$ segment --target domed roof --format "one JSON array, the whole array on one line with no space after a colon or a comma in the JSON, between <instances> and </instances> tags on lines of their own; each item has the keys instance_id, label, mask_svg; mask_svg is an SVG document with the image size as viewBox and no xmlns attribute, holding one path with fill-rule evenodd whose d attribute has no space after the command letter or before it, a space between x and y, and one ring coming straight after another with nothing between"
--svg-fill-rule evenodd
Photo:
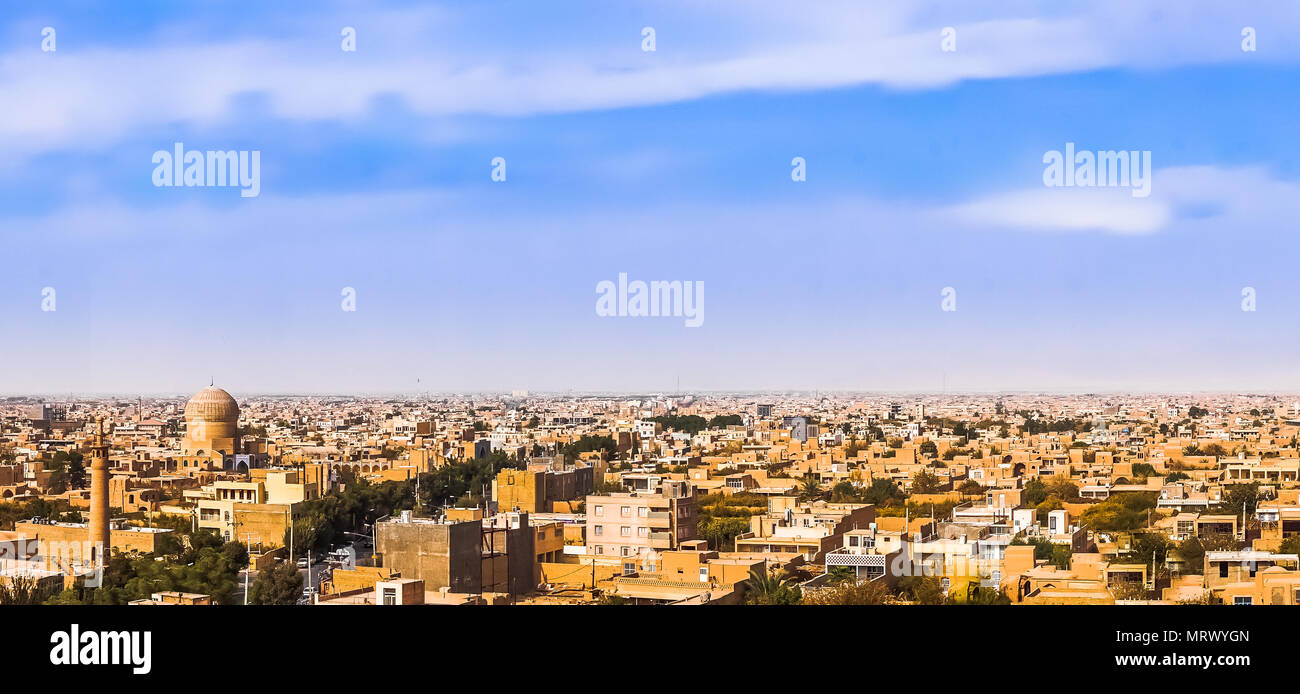
<instances>
[{"instance_id":1,"label":"domed roof","mask_svg":"<svg viewBox=\"0 0 1300 694\"><path fill-rule=\"evenodd\" d=\"M200 391L189 400L185 408L184 413L186 420L201 419L208 421L237 421L239 414L239 406L233 397L223 389L214 387L207 387Z\"/></svg>"}]
</instances>

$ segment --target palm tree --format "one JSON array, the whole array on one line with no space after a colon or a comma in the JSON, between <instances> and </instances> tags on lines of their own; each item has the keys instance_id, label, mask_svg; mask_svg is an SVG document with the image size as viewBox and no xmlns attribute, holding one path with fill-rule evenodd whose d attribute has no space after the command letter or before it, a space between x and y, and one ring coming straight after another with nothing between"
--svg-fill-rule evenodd
<instances>
[{"instance_id":1,"label":"palm tree","mask_svg":"<svg viewBox=\"0 0 1300 694\"><path fill-rule=\"evenodd\" d=\"M820 481L813 474L808 474L803 477L800 483L800 489L799 496L800 500L809 500L821 497L821 488Z\"/></svg>"},{"instance_id":2,"label":"palm tree","mask_svg":"<svg viewBox=\"0 0 1300 694\"><path fill-rule=\"evenodd\" d=\"M771 571L765 571L756 566L751 568L749 575L746 600L748 604L765 605L788 605L797 604L802 596L800 589L792 584L787 575L779 575L775 569Z\"/></svg>"}]
</instances>

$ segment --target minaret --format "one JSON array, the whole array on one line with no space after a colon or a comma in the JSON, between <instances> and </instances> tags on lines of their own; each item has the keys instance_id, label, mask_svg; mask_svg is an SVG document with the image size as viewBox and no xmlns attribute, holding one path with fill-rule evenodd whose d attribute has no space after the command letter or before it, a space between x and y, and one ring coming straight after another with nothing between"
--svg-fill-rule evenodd
<instances>
[{"instance_id":1,"label":"minaret","mask_svg":"<svg viewBox=\"0 0 1300 694\"><path fill-rule=\"evenodd\" d=\"M90 448L91 492L89 536L95 566L105 566L111 548L109 525L109 494L108 445L104 442L103 419L97 417L95 434Z\"/></svg>"}]
</instances>

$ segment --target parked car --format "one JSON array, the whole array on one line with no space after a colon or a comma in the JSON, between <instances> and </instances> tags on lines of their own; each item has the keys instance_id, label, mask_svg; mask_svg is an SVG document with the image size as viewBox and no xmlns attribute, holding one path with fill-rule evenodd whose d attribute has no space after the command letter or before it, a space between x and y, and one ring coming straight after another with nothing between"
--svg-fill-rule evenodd
<instances>
[{"instance_id":1,"label":"parked car","mask_svg":"<svg viewBox=\"0 0 1300 694\"><path fill-rule=\"evenodd\" d=\"M297 568L304 569L309 568L309 561L305 558L301 558L297 560Z\"/></svg>"}]
</instances>

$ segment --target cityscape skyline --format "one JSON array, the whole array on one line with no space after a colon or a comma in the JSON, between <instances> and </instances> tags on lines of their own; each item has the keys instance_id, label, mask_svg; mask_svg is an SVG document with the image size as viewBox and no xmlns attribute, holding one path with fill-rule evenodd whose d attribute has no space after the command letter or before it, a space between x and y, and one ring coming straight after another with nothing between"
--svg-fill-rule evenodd
<instances>
[{"instance_id":1,"label":"cityscape skyline","mask_svg":"<svg viewBox=\"0 0 1300 694\"><path fill-rule=\"evenodd\" d=\"M1193 390L1173 391L1073 390L1069 391L1031 390L953 391L814 389L730 390L581 390L572 389L562 391L528 390L522 395L514 395L515 390L417 391L359 391L353 392L331 391L233 391L245 398L346 398L395 397L409 400L479 396L510 399L620 396L668 397L675 398L713 396L804 396L821 395L843 397L855 396L948 397L1043 396L1148 397L1193 398L1207 396L1272 397L1300 396L1300 391L1258 390ZM37 400L45 398L55 401L77 399L134 398L173 399L189 397L187 393L180 391L103 391L99 392L59 391L55 392L0 392L0 398L7 400Z\"/></svg>"},{"instance_id":2,"label":"cityscape skyline","mask_svg":"<svg viewBox=\"0 0 1300 694\"><path fill-rule=\"evenodd\" d=\"M1114 682L1219 672L1248 685L1292 675L1294 628L1277 610L1300 606L1300 362L1288 345L1300 343L1300 137L1300 0L383 0L220 0L216 2L47 0L0 9L0 484L0 613L16 617L0 642L33 682L165 682L170 689L284 678L299 687L386 683L395 674L488 674L490 686L530 690L572 661L599 682L646 670L671 677L693 626L691 606L727 606L724 632L695 649L733 686L770 686L780 670L814 686L859 685L888 670L1048 683L1075 669ZM438 620L452 606L488 619ZM836 656L874 654L875 669Z\"/></svg>"},{"instance_id":3,"label":"cityscape skyline","mask_svg":"<svg viewBox=\"0 0 1300 694\"><path fill-rule=\"evenodd\" d=\"M1300 249L1290 226L1300 211L1296 143L1284 118L1297 109L1300 15L1287 2L1228 9L1209 3L1063 3L1030 20L1032 3L916 4L901 8L835 2L795 13L779 2L611 8L584 2L541 10L523 2L438 8L394 1L367 9L328 3L313 17L257 5L239 20L213 9L144 4L105 16L60 2L0 19L0 88L31 107L0 116L0 233L18 263L0 278L0 315L10 339L0 344L4 392L184 392L215 374L235 391L411 391L414 377L436 390L658 390L680 382L694 389L1182 391L1300 390L1300 367L1280 345L1300 337L1291 317L1300 300L1290 261ZM599 284L622 274L708 283L706 321L687 330L680 319L607 317L594 310ZM258 196L218 187L156 187L151 154L185 150L261 152ZM1074 150L1150 153L1149 197L1116 188L1046 187L1044 156ZM157 98L158 83L191 84L173 100ZM57 51L41 51L42 27L58 28ZM340 26L355 29L357 51L340 50ZM657 29L655 51L643 50L645 27ZM805 179L791 180L794 159L803 160ZM57 310L45 311L47 288L57 293ZM339 309L348 288L355 311ZM204 64L235 66L214 75Z\"/></svg>"}]
</instances>

